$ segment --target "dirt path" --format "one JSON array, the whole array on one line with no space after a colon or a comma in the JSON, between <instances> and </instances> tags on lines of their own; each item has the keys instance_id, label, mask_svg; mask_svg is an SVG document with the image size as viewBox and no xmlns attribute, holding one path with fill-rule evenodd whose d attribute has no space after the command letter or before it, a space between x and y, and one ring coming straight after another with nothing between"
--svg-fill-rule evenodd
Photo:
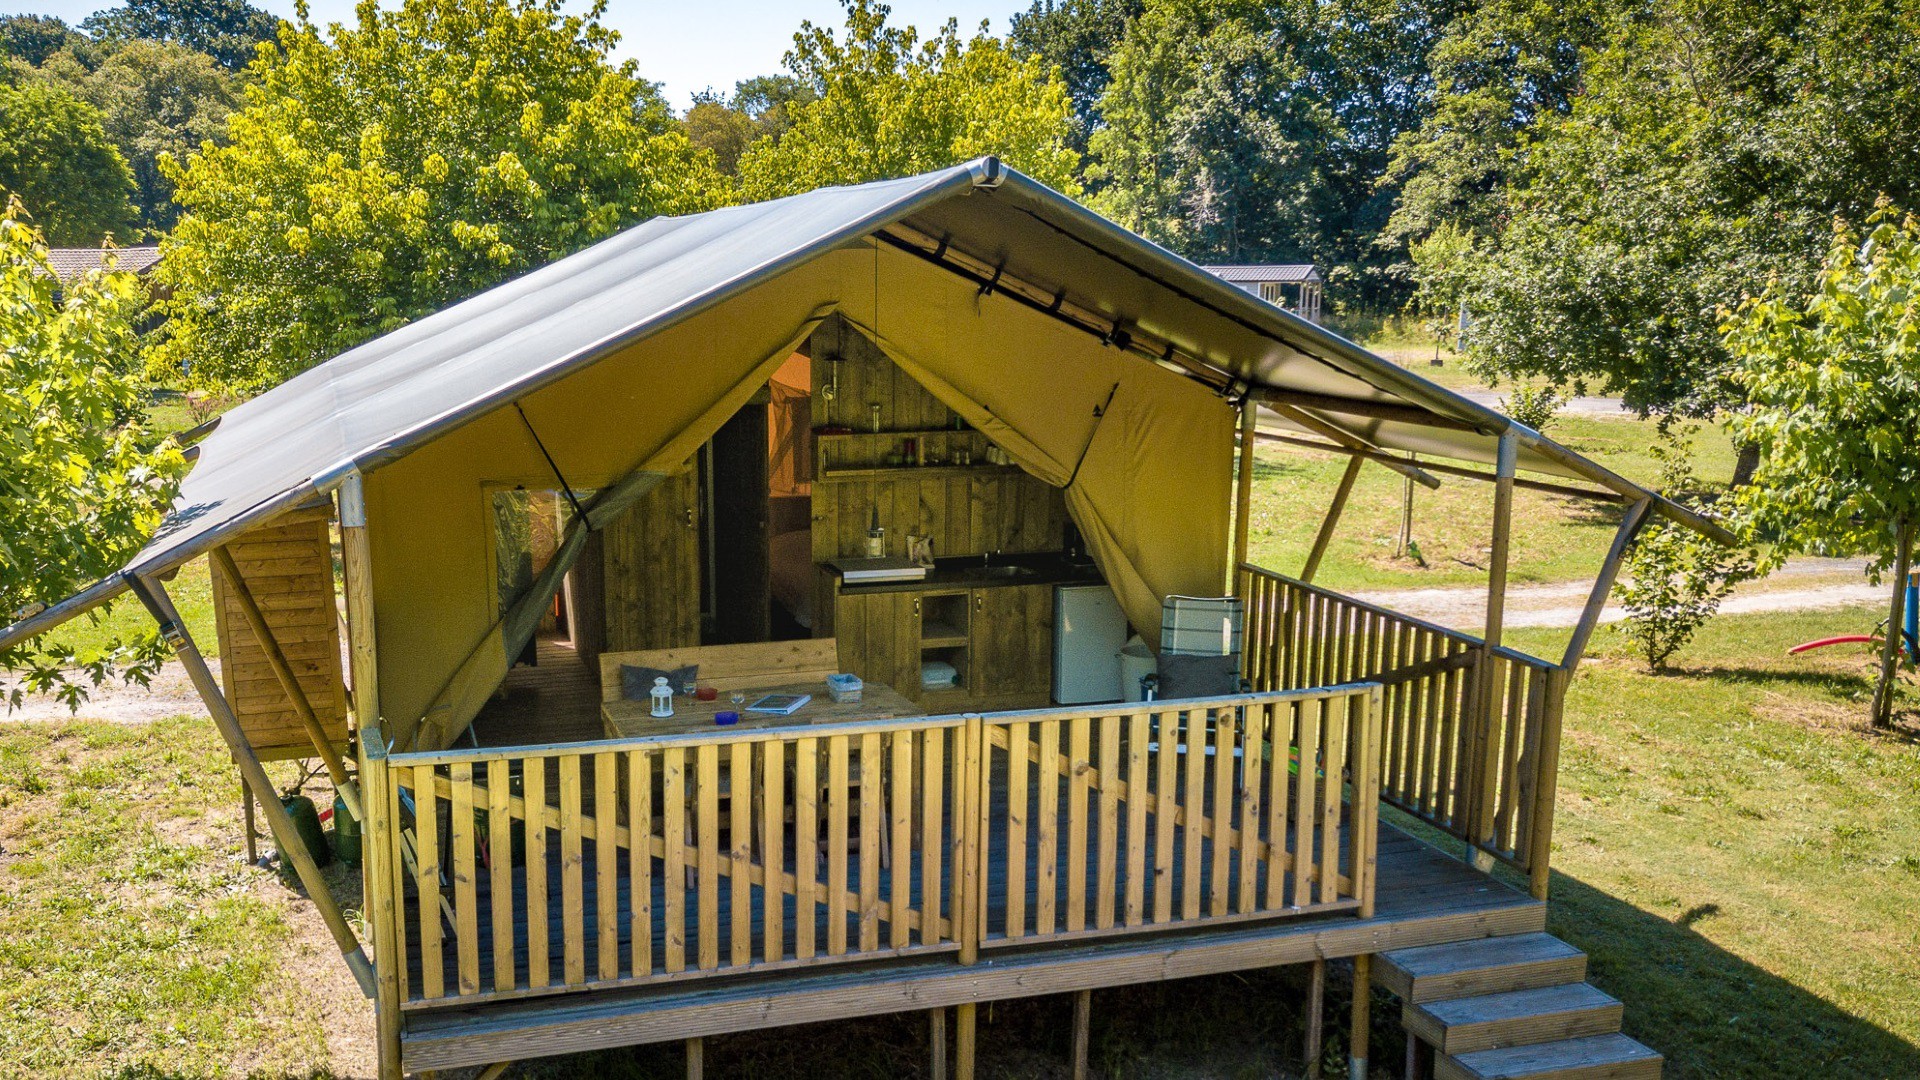
<instances>
[{"instance_id":1,"label":"dirt path","mask_svg":"<svg viewBox=\"0 0 1920 1080\"><path fill-rule=\"evenodd\" d=\"M1864 578L1865 559L1794 558L1768 578L1743 585L1720 606L1723 614L1816 610L1887 601L1886 587L1868 585ZM1366 591L1355 594L1360 599L1420 618L1473 633L1485 623L1485 589L1477 585L1427 589ZM1508 591L1505 620L1507 627L1570 627L1576 623L1584 607L1590 585L1589 581L1543 585L1511 586ZM1602 622L1613 622L1625 617L1617 603L1603 609Z\"/></svg>"},{"instance_id":2,"label":"dirt path","mask_svg":"<svg viewBox=\"0 0 1920 1080\"><path fill-rule=\"evenodd\" d=\"M74 716L85 719L100 719L130 723L145 723L183 714L201 714L204 708L183 667L176 661L168 661L147 688L111 683L94 689L88 702L75 714L63 703L49 696L29 696L21 708L8 713L0 713L0 721L29 721L62 720ZM213 659L208 662L217 677L220 671L220 660Z\"/></svg>"},{"instance_id":3,"label":"dirt path","mask_svg":"<svg viewBox=\"0 0 1920 1080\"><path fill-rule=\"evenodd\" d=\"M1562 414L1616 418L1633 418L1637 415L1627 410L1622 399L1615 397L1587 396L1574 396L1561 402L1557 411ZM1509 392L1484 389L1463 389L1455 391L1462 396L1493 409L1503 411L1503 400Z\"/></svg>"}]
</instances>

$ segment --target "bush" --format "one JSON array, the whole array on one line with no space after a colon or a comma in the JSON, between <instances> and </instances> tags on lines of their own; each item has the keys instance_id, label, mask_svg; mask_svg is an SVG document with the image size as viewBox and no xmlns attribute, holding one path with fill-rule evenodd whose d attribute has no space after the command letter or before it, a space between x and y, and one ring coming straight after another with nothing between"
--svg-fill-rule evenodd
<instances>
[{"instance_id":1,"label":"bush","mask_svg":"<svg viewBox=\"0 0 1920 1080\"><path fill-rule=\"evenodd\" d=\"M1502 409L1511 418L1537 432L1544 432L1565 402L1557 390L1551 387L1532 387L1519 385L1502 402Z\"/></svg>"}]
</instances>

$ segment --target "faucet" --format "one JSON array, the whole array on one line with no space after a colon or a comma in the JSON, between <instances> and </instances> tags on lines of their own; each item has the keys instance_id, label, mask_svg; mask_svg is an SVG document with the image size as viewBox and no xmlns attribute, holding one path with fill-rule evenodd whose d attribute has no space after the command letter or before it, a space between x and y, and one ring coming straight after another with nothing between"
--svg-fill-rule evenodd
<instances>
[{"instance_id":1,"label":"faucet","mask_svg":"<svg viewBox=\"0 0 1920 1080\"><path fill-rule=\"evenodd\" d=\"M1000 549L989 549L982 552L982 563L983 567L991 565L992 558L1001 554Z\"/></svg>"}]
</instances>

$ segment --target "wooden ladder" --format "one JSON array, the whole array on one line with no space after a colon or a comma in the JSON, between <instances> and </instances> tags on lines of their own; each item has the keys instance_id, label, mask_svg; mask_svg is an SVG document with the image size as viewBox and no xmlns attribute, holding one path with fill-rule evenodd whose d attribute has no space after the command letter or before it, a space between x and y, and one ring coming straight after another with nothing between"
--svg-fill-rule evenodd
<instances>
[{"instance_id":1,"label":"wooden ladder","mask_svg":"<svg viewBox=\"0 0 1920 1080\"><path fill-rule=\"evenodd\" d=\"M1586 955L1547 933L1531 933L1401 950L1382 954L1375 979L1403 1000L1403 1023L1409 1036L1409 1077L1414 1074L1419 1046L1432 1048L1435 1080L1659 1080L1664 1059L1656 1052L1621 1033L1622 1004L1586 982Z\"/></svg>"}]
</instances>

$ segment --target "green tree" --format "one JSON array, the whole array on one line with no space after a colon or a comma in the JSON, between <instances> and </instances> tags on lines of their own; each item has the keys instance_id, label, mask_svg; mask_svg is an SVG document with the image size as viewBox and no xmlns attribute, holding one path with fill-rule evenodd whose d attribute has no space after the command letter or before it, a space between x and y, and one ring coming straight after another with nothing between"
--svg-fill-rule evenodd
<instances>
[{"instance_id":1,"label":"green tree","mask_svg":"<svg viewBox=\"0 0 1920 1080\"><path fill-rule=\"evenodd\" d=\"M789 76L761 76L738 82L731 98L709 89L697 94L682 122L688 138L695 146L712 152L721 171L731 176L737 173L739 160L749 146L762 139L779 139L792 124L791 109L815 97L810 86Z\"/></svg>"},{"instance_id":2,"label":"green tree","mask_svg":"<svg viewBox=\"0 0 1920 1080\"><path fill-rule=\"evenodd\" d=\"M184 213L167 244L159 279L172 288L166 341L154 354L158 370L222 391L249 392L270 386L325 358L653 215L689 212L715 206L723 185L710 156L697 152L673 126L664 104L629 64L608 63L616 36L599 22L600 3L583 16L564 16L543 0L408 0L396 12L363 1L351 26L289 28L281 35L281 56L256 66L244 107L229 118L229 142L166 168Z\"/></svg>"},{"instance_id":3,"label":"green tree","mask_svg":"<svg viewBox=\"0 0 1920 1080\"><path fill-rule=\"evenodd\" d=\"M1325 259L1326 169L1317 149L1336 137L1333 112L1310 91L1301 43L1309 32L1293 9L1231 0L1150 3L1112 55L1112 81L1100 103L1103 126L1092 134L1090 176L1100 186L1096 205L1122 224L1200 261L1317 261Z\"/></svg>"},{"instance_id":4,"label":"green tree","mask_svg":"<svg viewBox=\"0 0 1920 1080\"><path fill-rule=\"evenodd\" d=\"M1582 52L1567 108L1538 107L1525 131L1483 143L1484 174L1463 158L1438 177L1423 214L1472 230L1475 240L1463 261L1422 261L1420 276L1450 281L1474 318L1468 358L1484 372L1503 377L1543 376L1558 386L1617 394L1643 413L1702 417L1742 405L1743 393L1716 325L1715 311L1774 280L1790 295L1807 295L1831 214L1861 217L1880 191L1908 204L1920 191L1899 147L1920 136L1920 53L1915 12L1894 2L1821 0L1806 6L1663 0L1594 19L1608 44Z\"/></svg>"},{"instance_id":5,"label":"green tree","mask_svg":"<svg viewBox=\"0 0 1920 1080\"><path fill-rule=\"evenodd\" d=\"M90 65L71 51L53 55L33 76L59 83L100 111L105 132L129 164L136 188L135 201L142 226L162 232L170 228L177 216L172 186L159 164L165 155L183 158L205 144L224 140L227 116L240 101L240 79L208 55L175 43L139 39L111 49Z\"/></svg>"},{"instance_id":6,"label":"green tree","mask_svg":"<svg viewBox=\"0 0 1920 1080\"><path fill-rule=\"evenodd\" d=\"M1881 204L1864 239L1844 226L1837 227L1828 256L1809 297L1779 284L1740 305L1724 322L1725 339L1733 360L1732 375L1748 396L1749 408L1733 417L1734 430L1760 449L1754 483L1741 492L1741 507L1758 533L1789 547L1866 552L1873 560L1868 573L1876 580L1893 568L1891 612L1872 711L1874 726L1889 725L1905 583L1920 517L1920 225Z\"/></svg>"},{"instance_id":7,"label":"green tree","mask_svg":"<svg viewBox=\"0 0 1920 1080\"><path fill-rule=\"evenodd\" d=\"M251 63L260 44L274 42L281 20L243 0L127 0L122 6L97 12L84 21L81 27L96 41L115 44L138 40L174 42L212 57L227 68L236 71Z\"/></svg>"},{"instance_id":8,"label":"green tree","mask_svg":"<svg viewBox=\"0 0 1920 1080\"><path fill-rule=\"evenodd\" d=\"M13 199L0 218L0 520L8 523L0 541L0 610L12 615L73 593L116 570L156 529L186 465L177 445L146 433L138 421L144 401L133 322L146 302L146 288L131 273L97 272L62 287L47 262L46 247ZM54 691L77 706L88 688L115 673L143 682L165 652L150 638L114 641L82 652L52 641L34 641L0 650L0 667L13 676L0 689L0 697L16 707L25 691Z\"/></svg>"},{"instance_id":9,"label":"green tree","mask_svg":"<svg viewBox=\"0 0 1920 1080\"><path fill-rule=\"evenodd\" d=\"M1060 73L1075 114L1075 149L1085 153L1089 136L1098 124L1099 102L1110 82L1109 54L1124 38L1129 22L1143 10L1146 0L1035 0L1027 11L1013 14L1007 44L1017 59L1036 59Z\"/></svg>"},{"instance_id":10,"label":"green tree","mask_svg":"<svg viewBox=\"0 0 1920 1080\"><path fill-rule=\"evenodd\" d=\"M914 174L992 153L1041 182L1075 193L1078 156L1071 147L1072 117L1063 83L1037 60L1020 61L985 30L965 41L951 19L932 37L922 42L915 27L888 25L889 7L866 0L842 0L846 13L845 37L805 21L785 62L796 78L814 89L817 99L791 106L791 126L780 139L756 142L740 159L742 193L752 199L772 198L818 187Z\"/></svg>"},{"instance_id":11,"label":"green tree","mask_svg":"<svg viewBox=\"0 0 1920 1080\"><path fill-rule=\"evenodd\" d=\"M34 14L0 15L0 55L20 61L30 66L38 66L53 54L85 40L58 17Z\"/></svg>"},{"instance_id":12,"label":"green tree","mask_svg":"<svg viewBox=\"0 0 1920 1080\"><path fill-rule=\"evenodd\" d=\"M13 193L29 206L49 241L57 246L95 246L108 236L126 237L134 228L135 216L130 200L134 185L128 165L103 130L99 111L60 87L36 81L17 87L0 84L0 191Z\"/></svg>"}]
</instances>

